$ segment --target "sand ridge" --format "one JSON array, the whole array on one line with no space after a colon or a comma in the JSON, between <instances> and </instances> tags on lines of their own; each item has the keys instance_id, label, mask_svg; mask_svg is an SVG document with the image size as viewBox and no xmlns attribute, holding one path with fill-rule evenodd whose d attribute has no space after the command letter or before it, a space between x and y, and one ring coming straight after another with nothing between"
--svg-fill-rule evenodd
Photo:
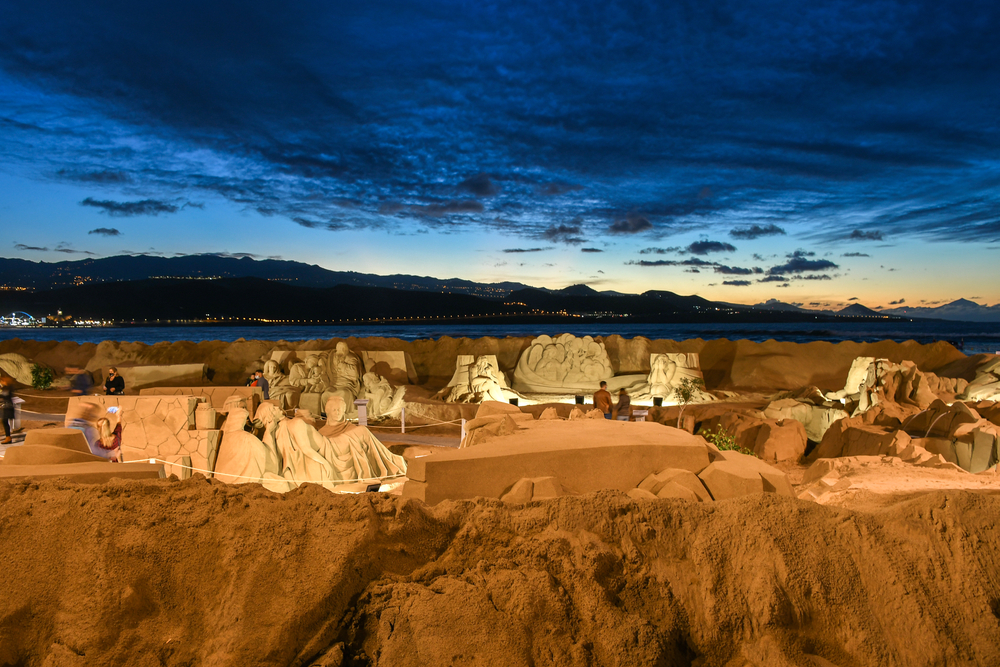
<instances>
[{"instance_id":1,"label":"sand ridge","mask_svg":"<svg viewBox=\"0 0 1000 667\"><path fill-rule=\"evenodd\" d=\"M765 494L705 505L680 501L634 501L615 491L509 507L496 500L446 502L434 507L381 494L337 496L310 485L280 497L256 486L231 487L197 478L185 481L113 482L95 488L55 481L0 484L0 603L0 663L57 667L83 665L435 665L462 664L546 665L857 665L1000 664L1000 578L994 570L1000 551L999 498L971 493L933 493L871 512L851 511Z\"/></svg>"}]
</instances>

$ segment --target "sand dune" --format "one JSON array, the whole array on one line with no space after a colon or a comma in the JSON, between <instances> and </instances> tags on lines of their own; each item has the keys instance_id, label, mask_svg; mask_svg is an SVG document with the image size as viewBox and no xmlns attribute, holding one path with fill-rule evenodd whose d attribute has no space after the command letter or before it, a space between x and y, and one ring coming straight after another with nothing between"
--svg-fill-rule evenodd
<instances>
[{"instance_id":1,"label":"sand dune","mask_svg":"<svg viewBox=\"0 0 1000 667\"><path fill-rule=\"evenodd\" d=\"M385 495L335 496L315 486L278 496L260 488L191 480L184 482L117 482L98 487L24 482L0 486L0 663L28 665L395 665L857 665L1000 664L1000 583L993 570L1000 554L999 499L970 493L937 493L871 512L830 508L767 494L707 505L679 501L637 502L613 491L510 508L497 501L447 502L432 508Z\"/></svg>"}]
</instances>

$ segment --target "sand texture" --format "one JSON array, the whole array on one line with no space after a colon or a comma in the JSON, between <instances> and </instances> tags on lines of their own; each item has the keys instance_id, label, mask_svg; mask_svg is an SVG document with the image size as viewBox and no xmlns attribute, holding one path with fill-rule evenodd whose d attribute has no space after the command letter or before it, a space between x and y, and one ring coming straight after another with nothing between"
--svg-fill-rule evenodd
<instances>
[{"instance_id":1,"label":"sand texture","mask_svg":"<svg viewBox=\"0 0 1000 667\"><path fill-rule=\"evenodd\" d=\"M617 665L1000 665L999 498L966 492L936 492L866 513L765 494L705 505L678 500L634 501L615 491L509 507L492 500L445 502L435 507L384 495L337 496L312 485L281 496L259 488L192 479L147 482L115 481L96 488L56 481L0 483L0 663L52 667L116 665Z\"/></svg>"}]
</instances>

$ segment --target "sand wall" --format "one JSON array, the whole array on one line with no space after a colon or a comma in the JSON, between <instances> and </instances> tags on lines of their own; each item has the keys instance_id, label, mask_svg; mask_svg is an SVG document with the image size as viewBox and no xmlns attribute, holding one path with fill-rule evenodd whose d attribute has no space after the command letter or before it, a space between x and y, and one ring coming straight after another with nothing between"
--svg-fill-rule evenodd
<instances>
[{"instance_id":1,"label":"sand wall","mask_svg":"<svg viewBox=\"0 0 1000 667\"><path fill-rule=\"evenodd\" d=\"M184 482L114 482L94 488L57 481L0 483L0 664L64 667L116 665L341 665L341 653L359 660L343 664L412 665L689 665L807 665L922 666L932 664L1000 664L1000 581L994 569L1000 554L999 498L966 493L932 494L873 513L850 512L767 494L706 505L681 501L635 502L614 491L509 509L497 501L447 502L435 507L375 494L341 497L311 486L280 496L253 486L229 486L194 478Z\"/></svg>"},{"instance_id":2,"label":"sand wall","mask_svg":"<svg viewBox=\"0 0 1000 667\"><path fill-rule=\"evenodd\" d=\"M842 389L853 358L860 356L884 357L898 363L904 360L914 361L922 371L953 373L955 377L969 370L960 362L967 358L947 342L922 345L915 342L838 343L818 342L811 343L731 341L724 339L683 341L628 339L615 335L604 339L613 367L618 374L649 372L649 353L674 352L698 352L708 388L716 389L793 389L812 384L826 390ZM161 343L152 345L105 341L98 345L64 342L0 341L0 352L16 352L58 370L73 362L94 371L108 365L206 363L212 385L240 384L273 348L309 350L332 349L339 339L296 342L255 340ZM346 338L348 345L355 350L396 350L410 353L420 384L444 386L454 373L457 354L495 354L503 371L512 371L522 351L530 345L531 338L443 338L436 340L403 341L391 338Z\"/></svg>"}]
</instances>

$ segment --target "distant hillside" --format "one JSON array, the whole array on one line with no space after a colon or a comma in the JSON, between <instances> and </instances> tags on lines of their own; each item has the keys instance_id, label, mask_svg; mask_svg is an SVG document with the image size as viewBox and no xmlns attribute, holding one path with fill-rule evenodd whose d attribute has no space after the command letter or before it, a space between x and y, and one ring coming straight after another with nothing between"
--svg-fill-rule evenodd
<instances>
[{"instance_id":1,"label":"distant hillside","mask_svg":"<svg viewBox=\"0 0 1000 667\"><path fill-rule=\"evenodd\" d=\"M992 306L983 306L966 299L961 299L936 307L901 307L883 310L882 313L905 317L974 322L1000 322L1000 304Z\"/></svg>"},{"instance_id":2,"label":"distant hillside","mask_svg":"<svg viewBox=\"0 0 1000 667\"><path fill-rule=\"evenodd\" d=\"M404 290L446 292L503 300L512 290L523 289L526 285L514 282L484 284L455 278L443 279L399 274L384 276L347 271L334 271L297 261L225 257L209 254L174 257L139 256L124 255L95 259L87 259L50 263L0 257L0 284L10 287L26 287L37 291L82 284L168 278L197 279L220 278L257 278L297 285L303 287L323 288L344 285L391 288Z\"/></svg>"},{"instance_id":3,"label":"distant hillside","mask_svg":"<svg viewBox=\"0 0 1000 667\"><path fill-rule=\"evenodd\" d=\"M125 321L242 318L269 320L287 319L328 322L344 319L479 316L503 312L514 314L526 312L527 308L516 306L506 307L496 301L470 295L408 291L379 287L344 285L323 288L303 287L257 278L226 278L215 280L154 279L112 283L99 283L39 292L0 292L0 312L23 310L40 317L60 310L79 319L111 319Z\"/></svg>"},{"instance_id":4,"label":"distant hillside","mask_svg":"<svg viewBox=\"0 0 1000 667\"><path fill-rule=\"evenodd\" d=\"M890 315L884 312L886 311L876 311L857 303L854 303L836 312L838 315L858 317L885 317Z\"/></svg>"},{"instance_id":5,"label":"distant hillside","mask_svg":"<svg viewBox=\"0 0 1000 667\"><path fill-rule=\"evenodd\" d=\"M193 320L198 321L285 321L307 323L334 323L338 321L392 320L402 323L437 319L462 322L469 318L513 318L518 321L576 321L580 318L648 323L671 322L769 322L814 321L834 318L813 313L766 312L734 308L695 296L687 297L664 291L648 292L642 295L564 295L534 288L516 290L504 301L463 294L350 285L316 288L257 278L229 278L197 280L171 278L98 283L34 292L0 291L0 312L25 311L39 317L61 311L78 319L99 319L129 322Z\"/></svg>"}]
</instances>

